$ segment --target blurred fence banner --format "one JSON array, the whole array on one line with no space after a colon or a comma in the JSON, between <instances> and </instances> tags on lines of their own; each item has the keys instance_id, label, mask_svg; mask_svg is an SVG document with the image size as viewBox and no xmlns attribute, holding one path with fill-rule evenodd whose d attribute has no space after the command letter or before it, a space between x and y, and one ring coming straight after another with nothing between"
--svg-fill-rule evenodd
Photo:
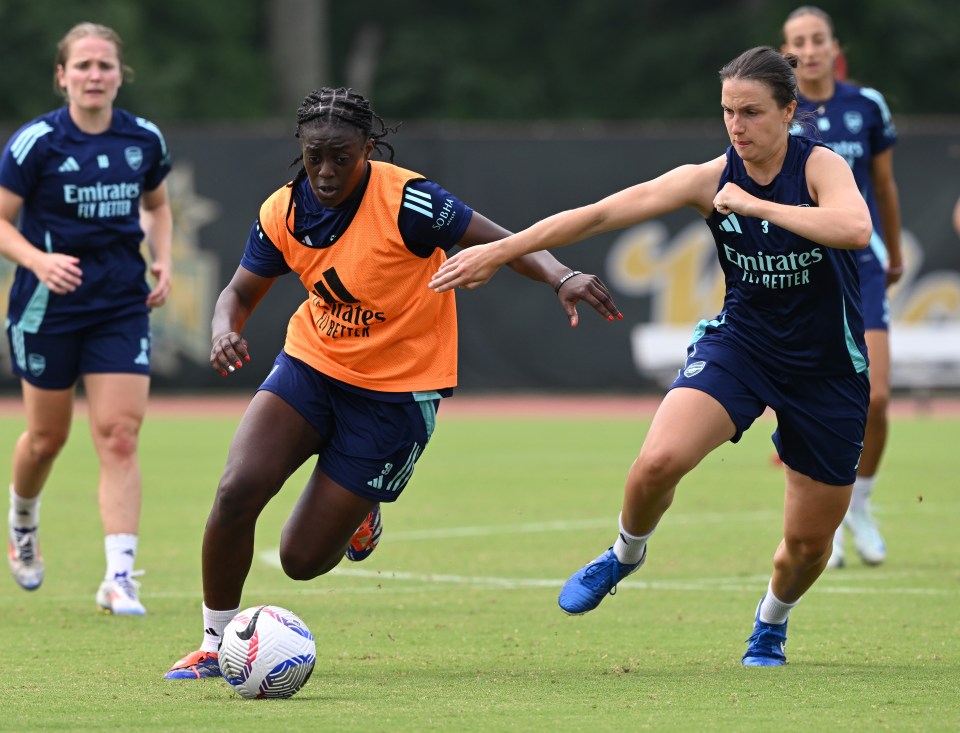
<instances>
[{"instance_id":1,"label":"blurred fence banner","mask_svg":"<svg viewBox=\"0 0 960 733\"><path fill-rule=\"evenodd\" d=\"M724 289L714 245L704 222L689 210L553 252L569 267L598 275L608 284L625 318L610 324L582 305L580 327L571 329L550 285L527 281L505 267L484 289L457 292L460 321L460 386L464 391L603 392L660 392L681 365L696 322L717 314ZM153 382L155 391L254 390L266 375L283 342L287 320L305 295L296 277L280 278L257 309L244 331L254 360L227 380L209 368L210 322L215 299L235 271L262 201L296 172L289 165L300 153L292 130L278 123L250 126L164 128L175 163L169 182L174 218L174 290L168 305L153 314ZM516 125L405 124L392 139L397 163L441 184L477 211L509 229L518 230L551 213L590 202L683 163L706 161L723 153L727 144L720 121L660 124L544 123ZM960 388L960 243L949 218L960 191L960 121L931 124L898 120L900 137L895 156L902 211L906 274L890 292L892 377L894 388ZM18 389L10 371L7 340L0 343L0 391ZM0 265L3 315L14 268L5 260Z\"/></svg>"}]
</instances>

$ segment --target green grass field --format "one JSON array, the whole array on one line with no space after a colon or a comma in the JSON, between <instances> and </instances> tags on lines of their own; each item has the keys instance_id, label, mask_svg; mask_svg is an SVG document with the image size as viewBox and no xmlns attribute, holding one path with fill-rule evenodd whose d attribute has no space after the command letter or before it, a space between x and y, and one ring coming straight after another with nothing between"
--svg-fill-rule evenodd
<instances>
[{"instance_id":1,"label":"green grass field","mask_svg":"<svg viewBox=\"0 0 960 733\"><path fill-rule=\"evenodd\" d=\"M851 550L848 568L827 572L792 614L786 668L744 670L739 662L781 533L782 477L769 463L772 421L759 421L739 445L719 449L688 477L652 541L647 565L590 615L573 619L559 612L555 596L567 576L608 546L614 537L625 472L642 441L647 420L470 419L442 413L435 437L400 502L385 508L385 536L372 558L308 583L293 583L275 565L279 530L304 478L297 474L260 519L257 559L245 590L244 606L268 603L289 607L307 622L317 639L318 663L310 682L296 697L285 701L244 701L220 680L180 683L161 680L170 663L197 646L202 634L199 549L203 527L236 419L150 417L143 432L144 508L139 561L147 618L116 618L99 615L93 599L103 568L102 534L95 502L96 467L85 423L80 419L44 493L41 538L48 571L44 587L23 593L9 578L0 583L1 730L448 731L960 731L960 511L955 446L960 445L960 420L896 418L875 503L889 546L889 561L878 569L861 566ZM1 418L5 473L20 419Z\"/></svg>"}]
</instances>

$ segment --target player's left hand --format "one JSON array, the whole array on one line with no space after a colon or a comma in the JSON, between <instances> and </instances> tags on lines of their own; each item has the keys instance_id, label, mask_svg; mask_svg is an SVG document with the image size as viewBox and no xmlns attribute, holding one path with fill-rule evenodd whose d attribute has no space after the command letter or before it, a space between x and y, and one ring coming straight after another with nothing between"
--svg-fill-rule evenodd
<instances>
[{"instance_id":1,"label":"player's left hand","mask_svg":"<svg viewBox=\"0 0 960 733\"><path fill-rule=\"evenodd\" d=\"M164 262L154 262L150 267L150 272L157 281L156 285L148 295L146 303L148 307L155 308L164 305L168 298L172 287L171 272L171 267L170 263Z\"/></svg>"},{"instance_id":2,"label":"player's left hand","mask_svg":"<svg viewBox=\"0 0 960 733\"><path fill-rule=\"evenodd\" d=\"M593 307L598 313L609 321L622 320L622 314L614 302L606 286L596 275L582 273L569 278L561 284L557 294L564 309L568 316L571 327L577 327L579 320L576 305L581 301Z\"/></svg>"},{"instance_id":3,"label":"player's left hand","mask_svg":"<svg viewBox=\"0 0 960 733\"><path fill-rule=\"evenodd\" d=\"M716 195L713 202L715 208L720 214L727 215L734 213L750 216L749 208L757 199L736 184L728 181L720 190Z\"/></svg>"},{"instance_id":4,"label":"player's left hand","mask_svg":"<svg viewBox=\"0 0 960 733\"><path fill-rule=\"evenodd\" d=\"M431 279L428 286L439 294L455 288L476 289L489 281L503 263L497 255L496 249L488 244L473 246L459 252L445 261Z\"/></svg>"}]
</instances>

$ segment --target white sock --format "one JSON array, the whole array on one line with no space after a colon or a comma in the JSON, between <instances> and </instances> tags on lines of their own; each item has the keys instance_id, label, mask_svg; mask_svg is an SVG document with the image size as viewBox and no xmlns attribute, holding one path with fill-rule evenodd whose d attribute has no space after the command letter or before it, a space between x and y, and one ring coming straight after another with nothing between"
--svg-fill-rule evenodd
<instances>
[{"instance_id":1,"label":"white sock","mask_svg":"<svg viewBox=\"0 0 960 733\"><path fill-rule=\"evenodd\" d=\"M224 628L240 610L239 607L232 610L219 611L210 609L203 604L203 620L204 632L203 641L200 650L206 652L217 652L219 648Z\"/></svg>"},{"instance_id":2,"label":"white sock","mask_svg":"<svg viewBox=\"0 0 960 733\"><path fill-rule=\"evenodd\" d=\"M854 511L863 511L869 509L869 503L876 481L876 476L864 477L858 476L855 481L851 498L850 509Z\"/></svg>"},{"instance_id":3,"label":"white sock","mask_svg":"<svg viewBox=\"0 0 960 733\"><path fill-rule=\"evenodd\" d=\"M107 565L105 579L112 579L118 575L125 574L129 579L133 572L138 540L137 534L111 534L106 536L104 541Z\"/></svg>"},{"instance_id":4,"label":"white sock","mask_svg":"<svg viewBox=\"0 0 960 733\"><path fill-rule=\"evenodd\" d=\"M619 561L624 564L635 564L639 562L643 556L647 541L653 533L653 531L641 536L631 535L623 528L622 515L618 519L619 527L619 531L617 539L614 544L613 549L614 553Z\"/></svg>"},{"instance_id":5,"label":"white sock","mask_svg":"<svg viewBox=\"0 0 960 733\"><path fill-rule=\"evenodd\" d=\"M11 527L37 527L39 522L40 497L28 498L19 497L15 492L12 483L10 486L10 508L8 518Z\"/></svg>"},{"instance_id":6,"label":"white sock","mask_svg":"<svg viewBox=\"0 0 960 733\"><path fill-rule=\"evenodd\" d=\"M770 624L782 624L786 622L792 608L799 603L799 599L793 603L786 603L778 599L774 594L772 590L772 578L768 586L768 590L760 605L759 614L760 621Z\"/></svg>"}]
</instances>

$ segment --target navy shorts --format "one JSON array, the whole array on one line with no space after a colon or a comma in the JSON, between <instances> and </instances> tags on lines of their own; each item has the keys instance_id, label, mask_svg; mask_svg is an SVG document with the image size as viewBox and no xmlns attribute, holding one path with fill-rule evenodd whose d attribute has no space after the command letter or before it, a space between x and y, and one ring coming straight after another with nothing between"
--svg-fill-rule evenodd
<instances>
[{"instance_id":1,"label":"navy shorts","mask_svg":"<svg viewBox=\"0 0 960 733\"><path fill-rule=\"evenodd\" d=\"M726 410L735 424L736 432L731 441L735 443L768 406L777 414L777 427L772 438L780 457L787 466L817 481L832 485L845 486L854 483L862 449L870 387L867 372L846 376L814 377L793 374L771 373L732 350L701 339L691 346L685 366L671 387L687 387L700 390L714 397Z\"/></svg>"},{"instance_id":2,"label":"navy shorts","mask_svg":"<svg viewBox=\"0 0 960 733\"><path fill-rule=\"evenodd\" d=\"M144 313L88 326L72 332L56 334L29 333L16 324L7 324L13 373L35 387L52 390L66 389L74 386L81 375L96 373L124 373L150 375L151 340L148 314Z\"/></svg>"},{"instance_id":3,"label":"navy shorts","mask_svg":"<svg viewBox=\"0 0 960 733\"><path fill-rule=\"evenodd\" d=\"M886 272L883 265L869 249L858 252L858 264L864 325L865 330L889 330L889 302L887 296Z\"/></svg>"},{"instance_id":4,"label":"navy shorts","mask_svg":"<svg viewBox=\"0 0 960 733\"><path fill-rule=\"evenodd\" d=\"M378 400L358 393L281 351L270 373L258 389L274 393L288 403L323 436L325 442L318 458L318 467L329 477L350 491L372 501L394 502L412 477L416 462L422 454L433 432L440 398L436 393L426 393L415 399L413 392L409 401L397 402Z\"/></svg>"}]
</instances>

